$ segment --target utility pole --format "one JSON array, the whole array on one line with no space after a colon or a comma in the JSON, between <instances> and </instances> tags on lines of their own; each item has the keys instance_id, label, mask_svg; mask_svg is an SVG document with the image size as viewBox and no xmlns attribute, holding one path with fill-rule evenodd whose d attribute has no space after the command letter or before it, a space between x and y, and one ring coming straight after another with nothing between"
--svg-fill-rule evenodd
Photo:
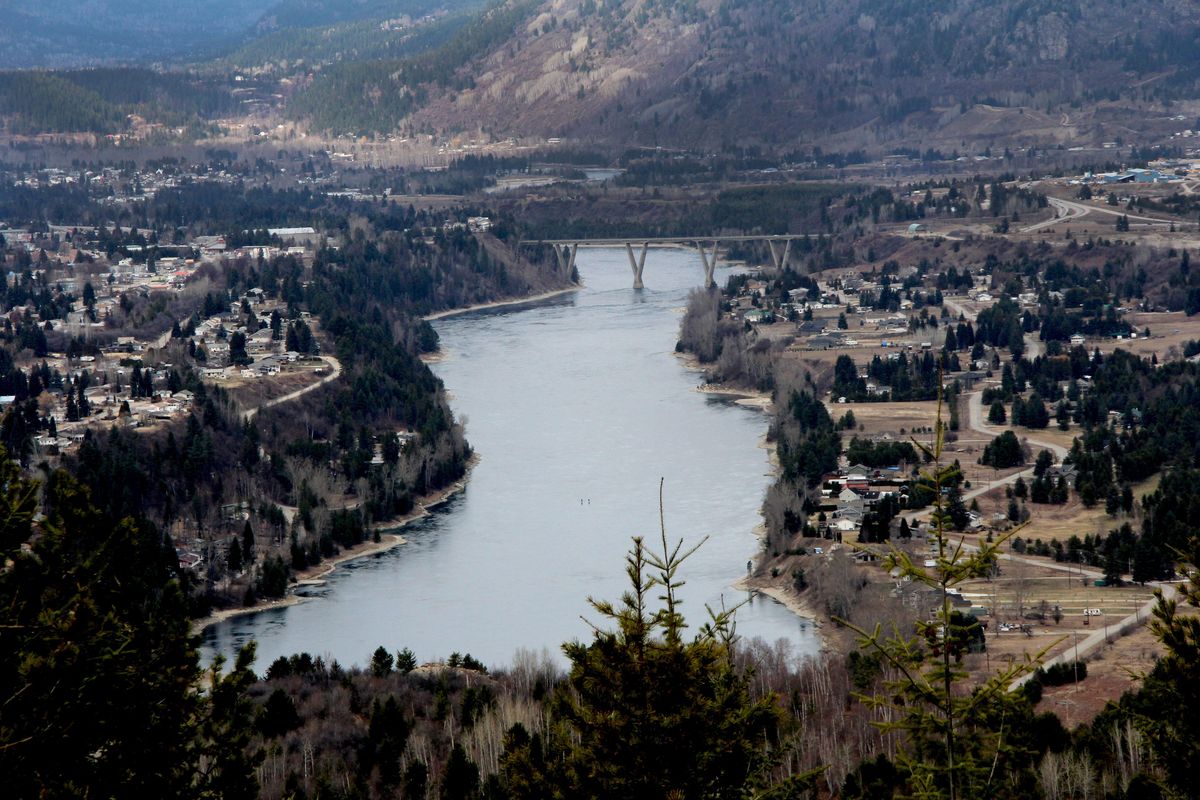
<instances>
[{"instance_id":1,"label":"utility pole","mask_svg":"<svg viewBox=\"0 0 1200 800\"><path fill-rule=\"evenodd\" d=\"M1074 671L1075 687L1076 693L1078 690L1079 679L1078 674L1078 632L1077 630L1073 632L1074 634L1074 648L1075 656L1073 664Z\"/></svg>"}]
</instances>

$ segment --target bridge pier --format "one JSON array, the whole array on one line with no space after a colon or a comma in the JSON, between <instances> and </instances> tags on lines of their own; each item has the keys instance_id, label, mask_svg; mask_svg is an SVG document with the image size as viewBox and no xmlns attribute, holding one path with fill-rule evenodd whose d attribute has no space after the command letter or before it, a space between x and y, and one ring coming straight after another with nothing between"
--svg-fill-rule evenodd
<instances>
[{"instance_id":1,"label":"bridge pier","mask_svg":"<svg viewBox=\"0 0 1200 800\"><path fill-rule=\"evenodd\" d=\"M649 247L649 242L643 243L640 255L636 259L631 242L626 242L625 245L634 279L633 284L633 289L644 289L642 277L646 258Z\"/></svg>"},{"instance_id":2,"label":"bridge pier","mask_svg":"<svg viewBox=\"0 0 1200 800\"><path fill-rule=\"evenodd\" d=\"M578 248L578 243L571 245L562 244L561 248L557 245L552 245L560 271L570 280L574 273L574 269Z\"/></svg>"},{"instance_id":3,"label":"bridge pier","mask_svg":"<svg viewBox=\"0 0 1200 800\"><path fill-rule=\"evenodd\" d=\"M769 247L776 270L782 272L787 264L792 244L792 239L788 238L781 254L777 252L774 240L768 240Z\"/></svg>"},{"instance_id":4,"label":"bridge pier","mask_svg":"<svg viewBox=\"0 0 1200 800\"><path fill-rule=\"evenodd\" d=\"M712 288L716 286L714 275L717 264L717 251L719 242L714 240L712 245L711 256L707 253L703 242L697 240L696 245L699 252L705 271L705 277L703 285L705 289Z\"/></svg>"}]
</instances>

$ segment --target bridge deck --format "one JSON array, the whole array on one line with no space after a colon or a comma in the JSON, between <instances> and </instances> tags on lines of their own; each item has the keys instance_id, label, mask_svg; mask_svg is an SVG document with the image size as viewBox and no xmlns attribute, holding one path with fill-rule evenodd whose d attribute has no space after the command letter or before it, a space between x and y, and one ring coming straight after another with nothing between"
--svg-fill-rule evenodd
<instances>
[{"instance_id":1,"label":"bridge deck","mask_svg":"<svg viewBox=\"0 0 1200 800\"><path fill-rule=\"evenodd\" d=\"M732 235L726 236L714 235L683 237L644 237L551 239L522 241L522 246L558 245L603 246L623 246L627 244L693 244L698 242L781 241L788 241L802 238L803 234L788 234L786 235Z\"/></svg>"}]
</instances>

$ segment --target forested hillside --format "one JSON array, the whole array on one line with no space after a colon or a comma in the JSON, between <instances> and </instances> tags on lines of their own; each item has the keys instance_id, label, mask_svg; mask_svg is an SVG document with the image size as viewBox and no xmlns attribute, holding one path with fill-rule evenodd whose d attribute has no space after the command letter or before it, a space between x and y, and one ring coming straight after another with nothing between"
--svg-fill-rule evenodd
<instances>
[{"instance_id":1,"label":"forested hillside","mask_svg":"<svg viewBox=\"0 0 1200 800\"><path fill-rule=\"evenodd\" d=\"M381 132L395 129L400 121L424 105L431 92L467 89L473 82L468 66L481 53L486 53L508 41L518 23L529 15L534 7L534 0L519 0L490 10L474 19L436 50L410 59L341 63L318 73L309 86L298 94L289 107L293 115L310 121L315 127L337 133Z\"/></svg>"},{"instance_id":2,"label":"forested hillside","mask_svg":"<svg viewBox=\"0 0 1200 800\"><path fill-rule=\"evenodd\" d=\"M481 128L500 134L572 135L626 142L719 145L750 142L780 147L838 135L842 145L869 145L904 135L916 140L936 129L945 140L1100 136L1107 113L1118 107L1172 102L1196 95L1200 67L1192 55L1200 6L1195 1L1039 0L1016 2L842 0L803 5L787 0L624 0L565 0L519 12L525 3L515 0L503 6L512 17L507 35L481 38L465 63L439 58L440 67L457 69L453 76L423 74L400 64L359 65L352 75L322 74L293 110L326 129L342 118L387 131L403 120L417 129L466 130Z\"/></svg>"},{"instance_id":3,"label":"forested hillside","mask_svg":"<svg viewBox=\"0 0 1200 800\"><path fill-rule=\"evenodd\" d=\"M162 73L140 68L98 68L55 72L31 71L0 72L0 129L14 133L63 132L110 133L126 129L129 115L135 114L152 121L178 125L226 113L235 107L235 101L218 80L203 80L184 73Z\"/></svg>"},{"instance_id":4,"label":"forested hillside","mask_svg":"<svg viewBox=\"0 0 1200 800\"><path fill-rule=\"evenodd\" d=\"M405 17L416 18L436 12L461 10L482 5L482 0L279 0L266 11L255 27L258 31L276 28L300 28L331 25L362 20L381 20Z\"/></svg>"},{"instance_id":5,"label":"forested hillside","mask_svg":"<svg viewBox=\"0 0 1200 800\"><path fill-rule=\"evenodd\" d=\"M190 54L193 58L202 50L214 47L241 35L251 27L272 4L272 0L200 0L190 3L164 3L159 0L13 0L0 5L0 68L48 68L170 58Z\"/></svg>"},{"instance_id":6,"label":"forested hillside","mask_svg":"<svg viewBox=\"0 0 1200 800\"><path fill-rule=\"evenodd\" d=\"M346 22L328 26L298 27L284 27L273 30L247 43L216 62L216 69L233 68L271 68L285 74L299 65L315 65L345 61L365 61L407 58L440 46L471 20L469 12L462 12L407 25L375 20Z\"/></svg>"}]
</instances>

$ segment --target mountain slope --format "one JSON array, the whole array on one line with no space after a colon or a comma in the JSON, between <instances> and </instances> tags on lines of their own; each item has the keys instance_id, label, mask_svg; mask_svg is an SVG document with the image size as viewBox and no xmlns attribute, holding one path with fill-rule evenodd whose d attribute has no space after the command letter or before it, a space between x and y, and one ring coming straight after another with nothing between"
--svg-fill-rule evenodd
<instances>
[{"instance_id":1,"label":"mountain slope","mask_svg":"<svg viewBox=\"0 0 1200 800\"><path fill-rule=\"evenodd\" d=\"M937 132L957 124L959 139L1054 140L1106 135L1101 123L1078 111L1081 106L1141 108L1200 97L1200 63L1193 48L1200 37L1200 3L1196 0L679 0L552 0L539 4L508 36L460 67L452 80L425 81L402 70L358 70L366 84L332 93L332 76L314 76L312 89L335 103L314 120L321 127L340 116L363 119L354 109L373 105L375 125L442 131L481 131L493 135L564 135L609 142L716 147L754 145L783 149L820 141L862 148L897 140L951 143ZM977 124L971 115L976 108L986 110Z\"/></svg>"},{"instance_id":2,"label":"mountain slope","mask_svg":"<svg viewBox=\"0 0 1200 800\"><path fill-rule=\"evenodd\" d=\"M248 31L271 5L274 0L196 0L186 3L163 2L159 0L9 0L0 3L0 68L48 68L169 58L216 46Z\"/></svg>"},{"instance_id":3,"label":"mountain slope","mask_svg":"<svg viewBox=\"0 0 1200 800\"><path fill-rule=\"evenodd\" d=\"M0 0L0 68L53 68L153 61L197 61L240 44L252 45L255 38L287 29L331 27L357 21L417 18L437 12L455 12L482 5L482 0L194 0L185 4L160 0Z\"/></svg>"},{"instance_id":4,"label":"mountain slope","mask_svg":"<svg viewBox=\"0 0 1200 800\"><path fill-rule=\"evenodd\" d=\"M404 16L415 18L440 11L457 11L481 5L480 0L279 0L267 10L256 26L259 31L282 27L300 28L330 26L347 22L392 19Z\"/></svg>"}]
</instances>

